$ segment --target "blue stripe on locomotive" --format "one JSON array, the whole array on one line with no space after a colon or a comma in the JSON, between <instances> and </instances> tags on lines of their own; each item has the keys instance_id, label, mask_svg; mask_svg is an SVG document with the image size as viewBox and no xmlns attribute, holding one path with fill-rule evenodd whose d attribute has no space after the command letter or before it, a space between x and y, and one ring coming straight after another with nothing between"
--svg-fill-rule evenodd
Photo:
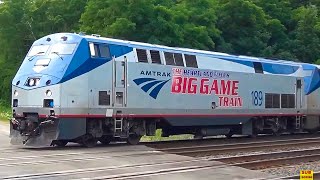
<instances>
[{"instance_id":1,"label":"blue stripe on locomotive","mask_svg":"<svg viewBox=\"0 0 320 180\"><path fill-rule=\"evenodd\" d=\"M263 67L264 72L267 72L273 74L282 74L287 75L295 73L299 68L298 66L289 65L283 64L277 64L269 63L261 61L257 61L257 62L261 62ZM245 60L246 59L241 59L238 57L222 57L218 56L217 58L225 60L248 66L253 68L253 61Z\"/></svg>"},{"instance_id":2,"label":"blue stripe on locomotive","mask_svg":"<svg viewBox=\"0 0 320 180\"><path fill-rule=\"evenodd\" d=\"M93 58L95 59L90 58L90 56L89 51L90 53L88 41L85 39L83 39L80 44L78 49L73 58L69 66L61 80L61 82L64 82L81 75L86 73L108 62L112 60L112 57L108 58ZM116 58L124 55L128 53L133 51L133 48L128 47L119 45L111 44L109 44L110 54Z\"/></svg>"},{"instance_id":3,"label":"blue stripe on locomotive","mask_svg":"<svg viewBox=\"0 0 320 180\"><path fill-rule=\"evenodd\" d=\"M320 71L316 66L309 64L302 64L303 70L312 71L312 74L310 76L306 76L304 77L305 87L305 94L307 95L318 89L320 86Z\"/></svg>"}]
</instances>

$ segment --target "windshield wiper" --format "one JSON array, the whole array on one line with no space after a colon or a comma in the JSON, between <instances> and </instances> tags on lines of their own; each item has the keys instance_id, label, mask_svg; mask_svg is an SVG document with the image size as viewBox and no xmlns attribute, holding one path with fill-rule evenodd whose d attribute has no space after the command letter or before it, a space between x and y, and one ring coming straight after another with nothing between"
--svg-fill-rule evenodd
<instances>
[{"instance_id":1,"label":"windshield wiper","mask_svg":"<svg viewBox=\"0 0 320 180\"><path fill-rule=\"evenodd\" d=\"M63 60L63 57L57 52L51 52L51 54L57 54L55 55L59 56L60 59Z\"/></svg>"},{"instance_id":2,"label":"windshield wiper","mask_svg":"<svg viewBox=\"0 0 320 180\"><path fill-rule=\"evenodd\" d=\"M33 60L36 55L37 57L37 55L45 53L46 52L41 52L43 51L39 52L35 54L28 58L29 61Z\"/></svg>"}]
</instances>

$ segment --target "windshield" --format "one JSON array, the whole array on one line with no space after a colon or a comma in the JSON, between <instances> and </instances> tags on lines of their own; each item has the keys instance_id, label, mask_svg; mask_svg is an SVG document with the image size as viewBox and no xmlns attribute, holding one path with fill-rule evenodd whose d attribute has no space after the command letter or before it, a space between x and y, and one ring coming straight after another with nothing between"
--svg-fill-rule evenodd
<instances>
[{"instance_id":1,"label":"windshield","mask_svg":"<svg viewBox=\"0 0 320 180\"><path fill-rule=\"evenodd\" d=\"M52 45L51 52L50 50L50 54L53 53L64 55L69 55L73 54L73 53L75 49L77 44L59 44L61 43Z\"/></svg>"},{"instance_id":2,"label":"windshield","mask_svg":"<svg viewBox=\"0 0 320 180\"><path fill-rule=\"evenodd\" d=\"M29 52L27 56L31 56L45 54L49 48L49 45L35 45L37 46L33 46Z\"/></svg>"}]
</instances>

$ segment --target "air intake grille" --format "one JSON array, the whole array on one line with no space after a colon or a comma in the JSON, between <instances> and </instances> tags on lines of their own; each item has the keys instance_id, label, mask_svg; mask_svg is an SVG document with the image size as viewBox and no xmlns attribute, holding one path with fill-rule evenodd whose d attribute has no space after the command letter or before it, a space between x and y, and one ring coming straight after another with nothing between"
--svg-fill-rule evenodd
<instances>
[{"instance_id":1,"label":"air intake grille","mask_svg":"<svg viewBox=\"0 0 320 180\"><path fill-rule=\"evenodd\" d=\"M110 93L109 95L107 91L99 91L99 105L110 105Z\"/></svg>"}]
</instances>

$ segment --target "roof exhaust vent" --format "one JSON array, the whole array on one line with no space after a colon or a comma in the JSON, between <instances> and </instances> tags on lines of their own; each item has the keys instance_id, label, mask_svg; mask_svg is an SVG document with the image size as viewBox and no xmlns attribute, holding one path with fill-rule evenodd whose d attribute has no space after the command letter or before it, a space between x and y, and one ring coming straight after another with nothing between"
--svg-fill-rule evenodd
<instances>
[{"instance_id":1,"label":"roof exhaust vent","mask_svg":"<svg viewBox=\"0 0 320 180\"><path fill-rule=\"evenodd\" d=\"M101 35L97 34L92 34L92 36L99 37L101 37Z\"/></svg>"}]
</instances>

